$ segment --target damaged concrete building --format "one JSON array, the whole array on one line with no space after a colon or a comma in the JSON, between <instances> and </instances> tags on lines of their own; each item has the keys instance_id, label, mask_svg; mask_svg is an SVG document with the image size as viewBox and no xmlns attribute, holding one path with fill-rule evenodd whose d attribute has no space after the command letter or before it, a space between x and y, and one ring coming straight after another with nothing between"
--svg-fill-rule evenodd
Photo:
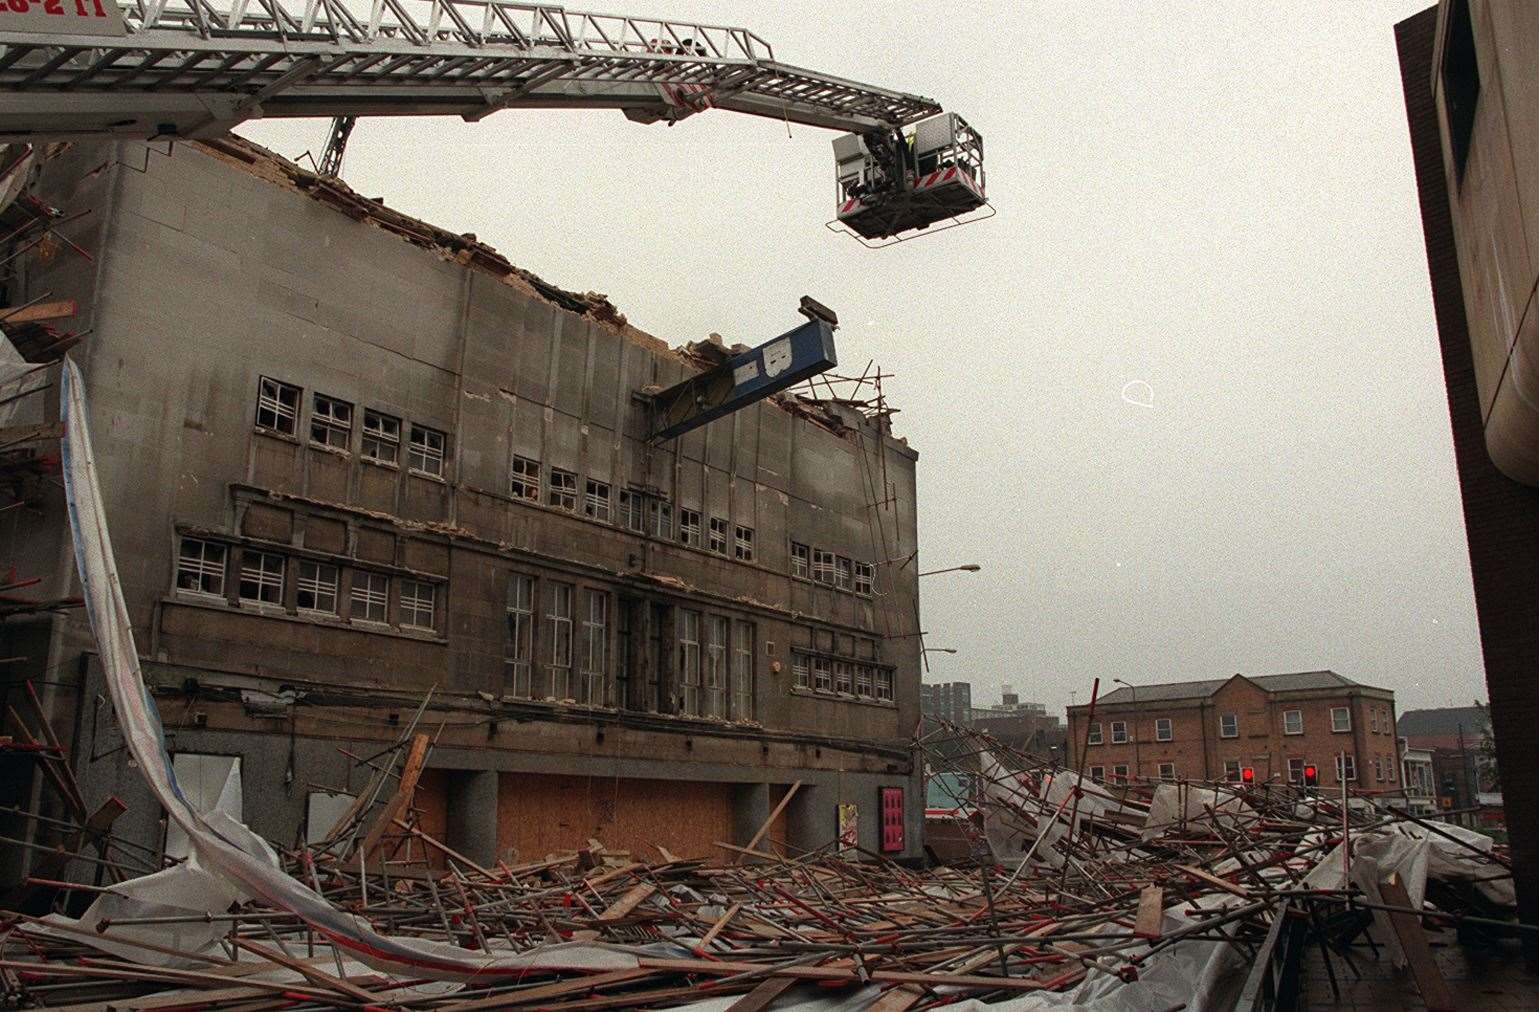
<instances>
[{"instance_id":1,"label":"damaged concrete building","mask_svg":"<svg viewBox=\"0 0 1539 1012\"><path fill-rule=\"evenodd\" d=\"M85 339L72 353L84 374L115 551L139 649L184 790L204 804L220 802L272 841L323 837L371 773L365 761L416 727L434 742L416 797L420 827L476 861L532 859L599 840L609 848L719 857L718 842L745 845L790 791L793 795L759 846L817 847L852 829L865 850L906 858L919 854L922 787L907 744L920 714L914 451L890 432L889 413L846 399L779 394L668 442L649 441L649 395L723 358L709 341L677 351L628 324L603 297L564 292L515 267L488 246L417 221L246 142L59 146L38 154L30 194L77 217L64 230L89 258L65 247L25 258L8 300L75 299ZM38 684L90 808L115 795L125 803L117 834L159 848L165 824L126 755L103 689L84 612L75 610L5 622L8 699L27 678ZM78 593L63 493L5 515L4 557L58 597ZM13 769L3 804L28 809L47 793L28 770ZM35 827L12 818L4 835L22 838ZM751 344L777 334L789 321L777 317ZM56 418L57 390L36 398Z\"/></svg>"}]
</instances>

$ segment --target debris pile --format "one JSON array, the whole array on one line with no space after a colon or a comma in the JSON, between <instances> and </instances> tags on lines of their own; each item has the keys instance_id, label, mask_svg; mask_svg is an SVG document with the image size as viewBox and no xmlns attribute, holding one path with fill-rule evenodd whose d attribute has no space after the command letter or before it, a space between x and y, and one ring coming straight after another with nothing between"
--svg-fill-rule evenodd
<instances>
[{"instance_id":1,"label":"debris pile","mask_svg":"<svg viewBox=\"0 0 1539 1012\"><path fill-rule=\"evenodd\" d=\"M758 1010L798 987L842 1008L917 1009L971 998L1017 1008L1038 1007L1052 991L1082 1003L1131 987L1152 1007L1202 994L1204 1007L1229 1007L1286 917L1351 959L1345 944L1363 934L1413 959L1420 916L1457 919L1469 909L1498 913L1510 898L1504 854L1476 834L1403 816L1365 799L1309 797L1292 787L1185 783L1103 786L1009 749L979 732L945 724L916 743L929 772L956 791L953 819L966 827L977 861L917 869L837 844L795 856L724 843L712 861L606 850L602 844L520 865L477 863L421 829L410 792L431 743L413 730L390 756L370 760L376 784L320 843L274 852L290 874L383 936L527 958L514 973L505 966L459 982L387 973L366 966L293 913L240 898L206 910L180 909L175 887L88 886L33 879L30 889L54 889L59 906L95 897L83 917L10 915L0 977L11 1006L264 1008L379 1007L466 1009L526 1006L569 1009L691 1006ZM99 831L75 837L103 856L114 852ZM1439 907L1417 910L1436 882Z\"/></svg>"}]
</instances>

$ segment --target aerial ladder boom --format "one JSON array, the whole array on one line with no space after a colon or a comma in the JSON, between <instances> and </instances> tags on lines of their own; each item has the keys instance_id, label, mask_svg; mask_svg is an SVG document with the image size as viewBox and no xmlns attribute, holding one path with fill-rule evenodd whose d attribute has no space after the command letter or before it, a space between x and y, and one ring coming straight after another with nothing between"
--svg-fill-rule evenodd
<instances>
[{"instance_id":1,"label":"aerial ladder boom","mask_svg":"<svg viewBox=\"0 0 1539 1012\"><path fill-rule=\"evenodd\" d=\"M943 114L935 101L779 62L766 40L746 28L573 11L556 6L496 0L377 0L356 10L340 0L228 0L228 7L201 0L7 0L0 23L0 142L77 138L195 138L216 136L254 118L449 115L475 121L501 109L613 108L640 122L674 122L711 107L839 131L902 148L918 123ZM903 203L907 177L873 172L867 197ZM981 204L981 163L976 182Z\"/></svg>"}]
</instances>

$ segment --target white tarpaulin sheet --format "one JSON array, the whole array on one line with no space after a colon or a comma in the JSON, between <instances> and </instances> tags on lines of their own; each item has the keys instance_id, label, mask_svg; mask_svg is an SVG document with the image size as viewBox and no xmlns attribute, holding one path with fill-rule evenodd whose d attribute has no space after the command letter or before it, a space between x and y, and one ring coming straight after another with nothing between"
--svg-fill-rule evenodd
<instances>
[{"instance_id":1,"label":"white tarpaulin sheet","mask_svg":"<svg viewBox=\"0 0 1539 1012\"><path fill-rule=\"evenodd\" d=\"M1141 838L1145 841L1151 840L1174 828L1195 822L1203 823L1214 822L1222 826L1235 827L1248 826L1258 818L1254 810L1236 794L1183 783L1165 783L1157 786Z\"/></svg>"}]
</instances>

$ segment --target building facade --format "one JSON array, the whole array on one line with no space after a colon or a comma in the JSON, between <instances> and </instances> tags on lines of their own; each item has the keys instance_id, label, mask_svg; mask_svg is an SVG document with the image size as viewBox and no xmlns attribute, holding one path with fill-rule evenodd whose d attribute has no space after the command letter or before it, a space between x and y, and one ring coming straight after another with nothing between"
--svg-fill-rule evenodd
<instances>
[{"instance_id":1,"label":"building facade","mask_svg":"<svg viewBox=\"0 0 1539 1012\"><path fill-rule=\"evenodd\" d=\"M920 686L922 714L926 716L962 725L969 724L973 712L970 682L925 683Z\"/></svg>"},{"instance_id":2,"label":"building facade","mask_svg":"<svg viewBox=\"0 0 1539 1012\"><path fill-rule=\"evenodd\" d=\"M1407 809L1412 815L1433 815L1438 807L1432 749L1413 746L1404 738L1400 738L1402 787Z\"/></svg>"},{"instance_id":3,"label":"building facade","mask_svg":"<svg viewBox=\"0 0 1539 1012\"><path fill-rule=\"evenodd\" d=\"M1354 790L1399 790L1399 754L1395 734L1393 692L1359 684L1329 670L1123 687L1100 697L1093 705L1069 707L1068 740L1071 766L1098 780L1241 780L1243 768L1252 768L1257 782L1301 783L1305 766L1316 766L1320 787L1340 786L1344 779Z\"/></svg>"},{"instance_id":4,"label":"building facade","mask_svg":"<svg viewBox=\"0 0 1539 1012\"><path fill-rule=\"evenodd\" d=\"M1467 539L1493 732L1504 797L1511 797L1509 823L1519 920L1539 923L1539 758L1528 743L1539 720L1539 699L1532 687L1539 642L1539 495L1539 406L1529 368L1539 343L1539 8L1535 4L1497 0L1446 0L1396 25L1396 40ZM1539 937L1523 936L1528 964L1539 967Z\"/></svg>"},{"instance_id":5,"label":"building facade","mask_svg":"<svg viewBox=\"0 0 1539 1012\"><path fill-rule=\"evenodd\" d=\"M862 846L900 858L918 855L923 796L907 745L920 716L916 566L888 565L915 553L915 452L891 433L886 414L780 394L662 444L651 440L650 395L724 358L710 343L677 350L627 324L602 297L565 292L513 267L490 247L404 216L242 141L144 146L53 148L32 189L38 200L81 214L69 237L93 256L32 257L11 300L74 298L91 336L79 349L112 539L145 673L178 760L234 759L249 825L269 839L292 842L366 779L353 757L375 754L415 726L435 741L416 799L423 826L477 861L533 859L597 839L612 848L707 858L748 840L792 785L801 785L767 840L814 848L835 839L840 806L854 806ZM125 760L82 612L6 624L9 692L28 676L50 686L46 701L90 804L115 794L129 805L116 831L158 845L162 816ZM76 587L62 492L7 516L1 533L10 562L65 594ZM798 322L789 308L746 342L756 345Z\"/></svg>"}]
</instances>

